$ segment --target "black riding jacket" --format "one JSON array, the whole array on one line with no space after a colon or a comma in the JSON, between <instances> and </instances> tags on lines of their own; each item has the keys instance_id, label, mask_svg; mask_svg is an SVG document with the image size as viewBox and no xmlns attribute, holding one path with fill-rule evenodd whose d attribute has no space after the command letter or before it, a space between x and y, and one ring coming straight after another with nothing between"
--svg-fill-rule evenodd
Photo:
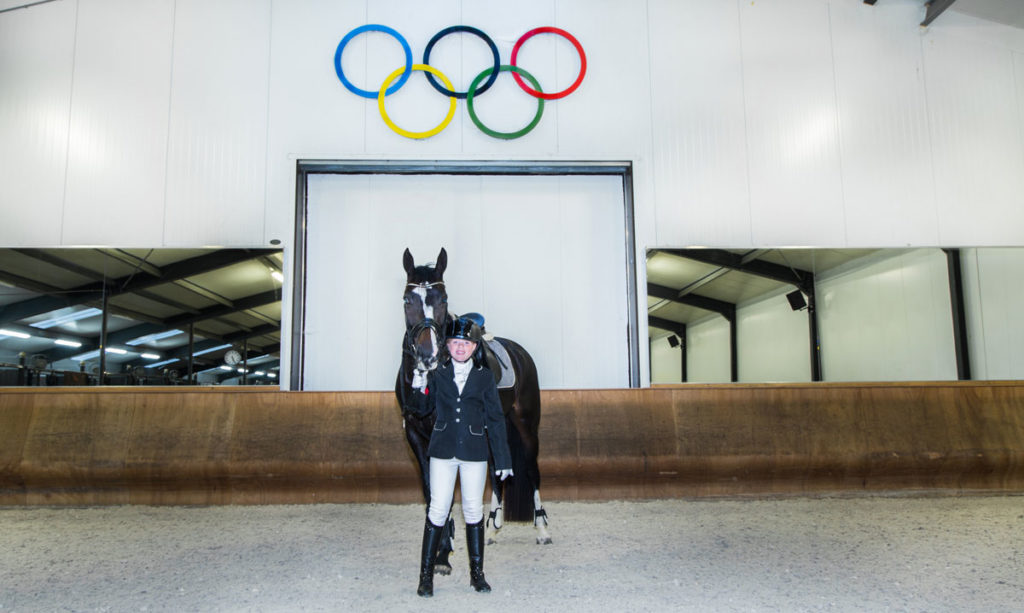
<instances>
[{"instance_id":1,"label":"black riding jacket","mask_svg":"<svg viewBox=\"0 0 1024 613\"><path fill-rule=\"evenodd\" d=\"M484 367L472 367L461 394L454 380L454 369L450 361L434 370L428 377L426 393L415 391L414 406L418 415L425 416L436 411L436 418L428 449L428 456L443 459L456 458L467 461L488 461L488 441L493 455L495 471L512 468L504 415L494 378L490 370Z\"/></svg>"}]
</instances>

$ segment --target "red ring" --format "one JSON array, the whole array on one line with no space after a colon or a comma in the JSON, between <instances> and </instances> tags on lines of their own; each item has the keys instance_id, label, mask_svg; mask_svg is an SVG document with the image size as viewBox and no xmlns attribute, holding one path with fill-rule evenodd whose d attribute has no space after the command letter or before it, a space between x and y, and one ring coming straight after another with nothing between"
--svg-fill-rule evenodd
<instances>
[{"instance_id":1,"label":"red ring","mask_svg":"<svg viewBox=\"0 0 1024 613\"><path fill-rule=\"evenodd\" d=\"M510 64L517 67L516 61L518 52L523 43L534 35L542 33L551 33L561 35L574 45L580 57L581 65L578 77L570 87L560 92L546 93L535 90L525 83L519 74L513 72L512 76L523 90L532 96L547 100L552 100L562 98L574 92L582 82L586 73L587 63L585 54L582 46L576 38L566 31L555 27L539 27L527 32L516 42L511 53Z\"/></svg>"}]
</instances>

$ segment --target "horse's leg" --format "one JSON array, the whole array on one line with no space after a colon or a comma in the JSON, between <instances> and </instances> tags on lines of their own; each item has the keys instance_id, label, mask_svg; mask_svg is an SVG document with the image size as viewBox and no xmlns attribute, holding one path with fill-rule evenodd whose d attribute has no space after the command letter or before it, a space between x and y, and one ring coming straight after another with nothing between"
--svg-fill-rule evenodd
<instances>
[{"instance_id":1,"label":"horse's leg","mask_svg":"<svg viewBox=\"0 0 1024 613\"><path fill-rule=\"evenodd\" d=\"M444 526L442 533L441 541L435 561L435 574L448 575L452 572L452 568L449 557L453 553L454 539L454 522L450 509L448 518Z\"/></svg>"},{"instance_id":2,"label":"horse's leg","mask_svg":"<svg viewBox=\"0 0 1024 613\"><path fill-rule=\"evenodd\" d=\"M487 544L493 544L497 542L497 537L503 525L503 514L500 497L492 491L491 508L487 521L486 538Z\"/></svg>"},{"instance_id":3,"label":"horse's leg","mask_svg":"<svg viewBox=\"0 0 1024 613\"><path fill-rule=\"evenodd\" d=\"M486 531L485 535L487 544L492 544L496 543L498 534L503 526L502 496L503 492L502 487L502 481L494 475L494 471L490 469L491 465L489 462L489 469L492 493L491 500L491 509L486 524Z\"/></svg>"},{"instance_id":4,"label":"horse's leg","mask_svg":"<svg viewBox=\"0 0 1024 613\"><path fill-rule=\"evenodd\" d=\"M534 525L536 532L536 544L552 544L552 539L547 529L548 524L548 520L546 512L542 506L539 489L534 491L534 500L535 514Z\"/></svg>"}]
</instances>

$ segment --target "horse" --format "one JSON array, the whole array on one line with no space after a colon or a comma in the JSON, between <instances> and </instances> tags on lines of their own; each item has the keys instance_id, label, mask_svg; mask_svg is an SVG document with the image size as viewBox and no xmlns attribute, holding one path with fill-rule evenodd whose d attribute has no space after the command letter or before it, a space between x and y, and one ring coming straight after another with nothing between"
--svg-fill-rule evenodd
<instances>
[{"instance_id":1,"label":"horse","mask_svg":"<svg viewBox=\"0 0 1024 613\"><path fill-rule=\"evenodd\" d=\"M503 482L494 474L492 457L488 469L492 488L491 507L487 522L487 543L495 543L505 520L519 522L534 521L537 544L549 544L553 541L547 529L548 519L539 497L540 475L538 464L538 431L541 414L539 384L536 366L531 356L516 342L503 338L494 338L504 349L515 376L514 386L498 389L506 421L506 427L514 474ZM396 379L395 394L403 415L406 438L418 464L424 497L429 505L429 459L427 452L435 416L418 417L406 408L412 399L412 381L414 370L433 371L445 357L445 327L454 317L448 310L448 298L443 276L447 266L447 252L442 246L434 265L417 266L408 248L403 255L403 264L407 277L403 298L406 330L403 339L401 364ZM449 561L454 523L449 517L435 567L437 573L448 574L452 570Z\"/></svg>"}]
</instances>

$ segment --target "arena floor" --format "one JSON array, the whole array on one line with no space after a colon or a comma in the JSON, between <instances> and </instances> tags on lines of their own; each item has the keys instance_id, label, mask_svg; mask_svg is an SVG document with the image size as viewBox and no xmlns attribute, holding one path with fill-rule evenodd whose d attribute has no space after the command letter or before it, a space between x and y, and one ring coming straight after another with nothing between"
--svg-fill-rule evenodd
<instances>
[{"instance_id":1,"label":"arena floor","mask_svg":"<svg viewBox=\"0 0 1024 613\"><path fill-rule=\"evenodd\" d=\"M882 497L761 499L692 499L602 503L548 502L554 545L536 546L531 526L508 524L497 543L486 548L485 570L494 592L479 595L469 588L461 523L451 577L437 577L432 600L415 596L417 561L423 514L421 505L331 505L180 507L3 507L0 515L0 611L533 611L986 611L1024 611L1024 496Z\"/></svg>"}]
</instances>

